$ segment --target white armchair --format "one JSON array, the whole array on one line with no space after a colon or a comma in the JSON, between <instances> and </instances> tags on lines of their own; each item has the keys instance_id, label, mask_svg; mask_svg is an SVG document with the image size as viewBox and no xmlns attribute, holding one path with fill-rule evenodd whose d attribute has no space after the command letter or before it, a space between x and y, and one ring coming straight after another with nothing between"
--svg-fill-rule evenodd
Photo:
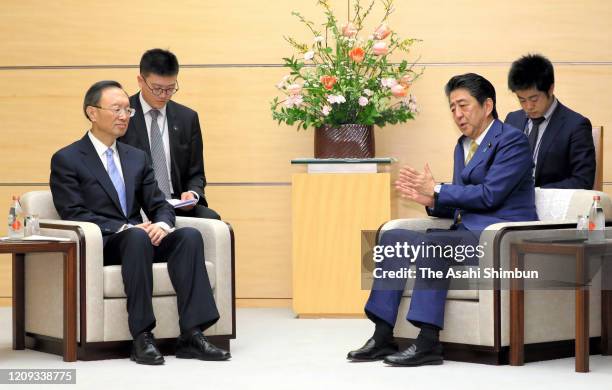
<instances>
[{"instance_id":1,"label":"white armchair","mask_svg":"<svg viewBox=\"0 0 612 390\"><path fill-rule=\"evenodd\" d=\"M78 360L91 360L129 356L131 337L128 328L126 302L120 266L103 266L102 235L97 225L92 223L61 220L54 207L50 191L32 191L21 196L21 203L26 214L39 214L42 234L70 238L77 242L77 328ZM58 354L61 350L63 302L62 277L62 255L52 254L28 254L25 260L25 327L28 347ZM196 218L176 217L176 227L190 226L201 231L204 242L205 262L220 317L219 321L204 333L217 345L229 350L229 340L235 337L235 287L234 264L234 236L230 225L222 221ZM167 272L166 263L156 263L153 267L154 288L153 295L153 305L158 326L153 330L163 353L173 353L175 338L179 335L178 316L175 294Z\"/></svg>"},{"instance_id":2,"label":"white armchair","mask_svg":"<svg viewBox=\"0 0 612 390\"><path fill-rule=\"evenodd\" d=\"M507 364L509 359L510 324L509 313L509 292L507 286L498 281L488 287L449 291L445 309L445 328L440 334L441 341L445 344L445 358L452 360L461 360L492 364ZM489 226L482 234L480 244L486 242L485 255L480 261L480 267L489 267L509 269L510 253L510 243L526 238L547 237L574 238L577 215L587 213L592 202L592 195L600 194L607 221L612 219L612 203L607 195L598 191L542 189L536 191L536 204L540 221L533 222L500 223ZM574 351L574 290L525 290L525 360L529 361L572 356ZM425 230L429 228L449 228L453 220L434 218L418 219L401 219L389 221L380 228L379 237L385 230L398 229ZM419 330L404 319L410 305L411 291L407 288L401 301L398 318L395 327L395 336L403 342L416 338ZM597 340L601 333L600 309L602 296L593 292L590 296L590 321L591 351L598 350ZM527 255L525 263L537 261L546 261L546 255ZM596 289L599 275L593 280Z\"/></svg>"}]
</instances>

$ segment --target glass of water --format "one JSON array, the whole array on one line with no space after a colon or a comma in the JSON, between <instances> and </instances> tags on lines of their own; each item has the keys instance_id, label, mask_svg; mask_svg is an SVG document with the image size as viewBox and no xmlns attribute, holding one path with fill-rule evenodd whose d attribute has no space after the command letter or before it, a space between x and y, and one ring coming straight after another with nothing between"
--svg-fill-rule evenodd
<instances>
[{"instance_id":1,"label":"glass of water","mask_svg":"<svg viewBox=\"0 0 612 390\"><path fill-rule=\"evenodd\" d=\"M26 216L25 221L24 237L35 235L40 235L40 229L39 216L36 214L32 215L30 215Z\"/></svg>"}]
</instances>

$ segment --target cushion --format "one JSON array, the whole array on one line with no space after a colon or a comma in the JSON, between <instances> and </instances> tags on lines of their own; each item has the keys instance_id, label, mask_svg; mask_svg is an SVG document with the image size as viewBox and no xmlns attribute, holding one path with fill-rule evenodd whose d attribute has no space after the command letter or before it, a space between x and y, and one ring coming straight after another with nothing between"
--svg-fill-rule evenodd
<instances>
[{"instance_id":1,"label":"cushion","mask_svg":"<svg viewBox=\"0 0 612 390\"><path fill-rule=\"evenodd\" d=\"M123 284L120 265L104 266L104 298L126 298ZM171 283L169 275L167 271L167 263L153 263L153 296L165 296L176 295ZM215 287L215 266L213 263L206 261L205 265L213 291Z\"/></svg>"},{"instance_id":2,"label":"cushion","mask_svg":"<svg viewBox=\"0 0 612 390\"><path fill-rule=\"evenodd\" d=\"M535 188L537 214L540 221L553 221L576 220L578 215L588 215L595 194L601 196L601 203L607 220L612 219L612 204L610 198L604 193L596 191L586 190L564 189L551 189Z\"/></svg>"}]
</instances>

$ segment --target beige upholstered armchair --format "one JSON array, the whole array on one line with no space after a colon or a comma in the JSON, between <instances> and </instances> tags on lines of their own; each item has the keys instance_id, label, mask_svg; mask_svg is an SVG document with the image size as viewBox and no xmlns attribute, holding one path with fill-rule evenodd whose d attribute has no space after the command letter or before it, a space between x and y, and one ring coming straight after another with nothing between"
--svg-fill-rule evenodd
<instances>
[{"instance_id":1,"label":"beige upholstered armchair","mask_svg":"<svg viewBox=\"0 0 612 390\"><path fill-rule=\"evenodd\" d=\"M492 364L507 364L509 359L510 330L508 285L495 284L491 283L487 288L478 287L461 290L450 290L445 309L445 327L440 336L445 348L446 359L469 361ZM480 267L491 267L509 269L510 253L510 243L523 239L541 237L575 238L577 215L587 214L595 194L600 195L607 221L612 220L612 204L608 195L596 191L574 190L536 189L536 204L540 221L534 222L500 223L489 226L482 234L480 244L485 242L485 255L480 261ZM530 361L573 356L574 350L574 290L525 289L525 360ZM400 228L404 229L423 230L430 228L449 228L452 220L433 218L419 219L401 219L389 221L381 227L381 231ZM591 351L596 352L599 348L598 340L601 333L601 295L591 289L590 300L590 322ZM410 304L411 291L407 288L403 295L395 328L395 336L401 339L414 339L419 331L404 319ZM526 255L525 264L537 262L556 261L551 255ZM600 286L600 274L593 279L593 290ZM608 238L612 232L607 231Z\"/></svg>"},{"instance_id":2,"label":"beige upholstered armchair","mask_svg":"<svg viewBox=\"0 0 612 390\"><path fill-rule=\"evenodd\" d=\"M42 234L52 236L69 237L77 242L77 304L78 316L77 325L78 359L89 360L129 356L131 341L127 320L126 301L121 274L120 266L103 266L102 234L96 224L61 220L54 207L50 191L33 191L22 195L21 202L26 214L39 214ZM58 354L61 350L63 301L62 276L62 255L53 254L28 254L25 260L25 327L28 347ZM217 220L177 217L176 227L188 226L198 229L203 235L205 254L205 263L221 319L205 333L218 346L229 350L229 340L235 337L234 236L230 225ZM153 267L154 284L153 303L157 324L153 331L163 353L173 353L175 339L179 333L175 292L170 281L165 263L155 263Z\"/></svg>"}]
</instances>

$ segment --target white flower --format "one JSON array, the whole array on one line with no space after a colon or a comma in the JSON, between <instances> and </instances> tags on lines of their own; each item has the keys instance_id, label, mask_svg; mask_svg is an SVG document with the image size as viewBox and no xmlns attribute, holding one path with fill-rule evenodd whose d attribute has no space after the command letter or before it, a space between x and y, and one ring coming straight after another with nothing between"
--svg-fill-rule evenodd
<instances>
[{"instance_id":1,"label":"white flower","mask_svg":"<svg viewBox=\"0 0 612 390\"><path fill-rule=\"evenodd\" d=\"M312 60L314 57L314 51L309 51L304 54L304 60Z\"/></svg>"},{"instance_id":2,"label":"white flower","mask_svg":"<svg viewBox=\"0 0 612 390\"><path fill-rule=\"evenodd\" d=\"M289 80L290 76L291 75L287 75L283 77L283 79L275 86L279 89L284 89L287 85L287 81Z\"/></svg>"},{"instance_id":3,"label":"white flower","mask_svg":"<svg viewBox=\"0 0 612 390\"><path fill-rule=\"evenodd\" d=\"M286 99L284 103L287 108L298 107L303 103L303 96L301 95L291 95Z\"/></svg>"},{"instance_id":4,"label":"white flower","mask_svg":"<svg viewBox=\"0 0 612 390\"><path fill-rule=\"evenodd\" d=\"M332 109L332 107L328 105L324 105L321 111L321 112L323 116L328 116L330 112Z\"/></svg>"},{"instance_id":5,"label":"white flower","mask_svg":"<svg viewBox=\"0 0 612 390\"><path fill-rule=\"evenodd\" d=\"M382 78L381 81L381 85L384 87L391 88L396 85L398 84L396 79L394 78Z\"/></svg>"},{"instance_id":6,"label":"white flower","mask_svg":"<svg viewBox=\"0 0 612 390\"><path fill-rule=\"evenodd\" d=\"M341 95L328 95L327 97L327 101L331 104L336 104L345 103L346 101L345 97Z\"/></svg>"},{"instance_id":7,"label":"white flower","mask_svg":"<svg viewBox=\"0 0 612 390\"><path fill-rule=\"evenodd\" d=\"M372 91L368 89L364 89L363 94L369 97L370 97L374 94L373 93Z\"/></svg>"},{"instance_id":8,"label":"white flower","mask_svg":"<svg viewBox=\"0 0 612 390\"><path fill-rule=\"evenodd\" d=\"M414 95L409 95L409 97L403 98L401 101L402 105L407 108L410 112L415 113L419 113L420 111L417 105L417 102L416 97L412 96Z\"/></svg>"},{"instance_id":9,"label":"white flower","mask_svg":"<svg viewBox=\"0 0 612 390\"><path fill-rule=\"evenodd\" d=\"M314 39L314 40L315 43L319 43L324 41L324 37L320 36L316 36Z\"/></svg>"},{"instance_id":10,"label":"white flower","mask_svg":"<svg viewBox=\"0 0 612 390\"><path fill-rule=\"evenodd\" d=\"M361 96L358 100L358 104L363 107L367 105L369 101L367 98L368 97Z\"/></svg>"}]
</instances>

